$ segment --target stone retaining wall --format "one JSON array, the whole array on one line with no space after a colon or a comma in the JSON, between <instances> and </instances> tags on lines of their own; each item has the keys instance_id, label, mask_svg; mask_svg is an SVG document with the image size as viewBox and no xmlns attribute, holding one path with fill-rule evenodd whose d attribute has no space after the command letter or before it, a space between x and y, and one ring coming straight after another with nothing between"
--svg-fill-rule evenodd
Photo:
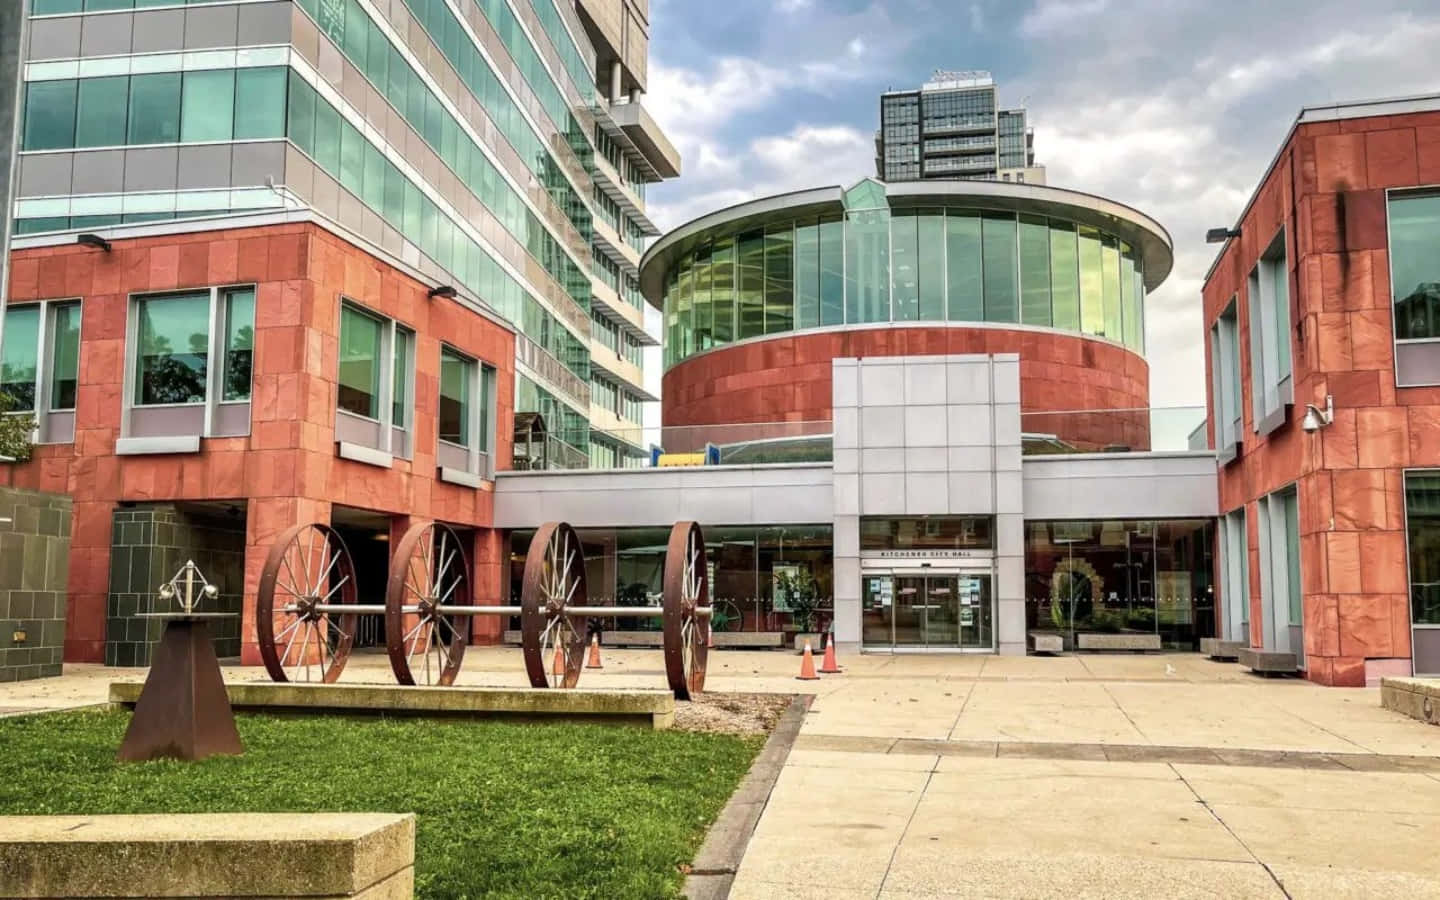
<instances>
[{"instance_id":1,"label":"stone retaining wall","mask_svg":"<svg viewBox=\"0 0 1440 900\"><path fill-rule=\"evenodd\" d=\"M23 680L60 674L65 630L71 520L71 499L66 495L0 487L0 682Z\"/></svg>"}]
</instances>

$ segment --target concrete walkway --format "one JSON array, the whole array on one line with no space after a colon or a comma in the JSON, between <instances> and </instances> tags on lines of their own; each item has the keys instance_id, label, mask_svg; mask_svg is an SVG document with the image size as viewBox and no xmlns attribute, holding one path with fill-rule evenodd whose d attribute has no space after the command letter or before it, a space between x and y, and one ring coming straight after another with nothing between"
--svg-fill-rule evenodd
<instances>
[{"instance_id":1,"label":"concrete walkway","mask_svg":"<svg viewBox=\"0 0 1440 900\"><path fill-rule=\"evenodd\" d=\"M846 672L814 682L795 681L798 659L788 653L726 651L711 656L708 688L718 691L812 692L817 696L736 876L731 897L905 898L954 896L1185 897L1440 897L1440 730L1381 709L1377 690L1321 688L1299 680L1261 680L1239 667L1189 655L1131 655L1036 658L864 655L842 659ZM103 701L110 680L144 677L139 671L68 665L64 678L0 687L0 711L71 706ZM584 686L664 686L659 651L606 651L604 671L584 673ZM518 650L486 647L468 652L460 681L475 684L524 684ZM384 656L372 653L353 656L343 681L389 681ZM264 678L261 669L227 668L228 678Z\"/></svg>"}]
</instances>

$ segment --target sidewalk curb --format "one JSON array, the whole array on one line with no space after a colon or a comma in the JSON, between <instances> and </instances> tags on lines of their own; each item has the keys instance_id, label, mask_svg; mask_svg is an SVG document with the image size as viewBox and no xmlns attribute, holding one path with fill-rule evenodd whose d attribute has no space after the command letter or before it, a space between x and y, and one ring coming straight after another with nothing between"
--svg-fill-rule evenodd
<instances>
[{"instance_id":1,"label":"sidewalk curb","mask_svg":"<svg viewBox=\"0 0 1440 900\"><path fill-rule=\"evenodd\" d=\"M811 694L799 694L794 697L747 773L710 828L693 862L684 884L683 895L691 900L723 900L728 897L735 874L776 782L795 743L803 720L815 697Z\"/></svg>"}]
</instances>

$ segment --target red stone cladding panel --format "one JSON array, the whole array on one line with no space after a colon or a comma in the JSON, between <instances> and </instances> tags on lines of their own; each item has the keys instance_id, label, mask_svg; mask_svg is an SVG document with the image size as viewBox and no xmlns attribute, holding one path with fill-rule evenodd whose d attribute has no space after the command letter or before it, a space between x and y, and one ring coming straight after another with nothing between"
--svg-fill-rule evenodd
<instances>
[{"instance_id":1,"label":"red stone cladding panel","mask_svg":"<svg viewBox=\"0 0 1440 900\"><path fill-rule=\"evenodd\" d=\"M276 534L298 521L329 521L332 505L356 507L408 520L440 519L473 530L486 558L473 561L483 601L499 602L500 592L492 529L493 488L475 489L439 482L434 475L440 341L497 368L498 424L511 421L514 390L514 337L508 330L447 299L427 299L428 286L314 224L302 223L118 240L109 254L76 245L15 251L11 262L11 303L78 297L83 301L75 442L38 447L33 462L0 469L0 483L69 493L75 498L65 660L102 661L112 511L122 501L243 500L248 514L243 660L258 663L250 610L265 555ZM250 436L203 440L200 453L186 456L117 457L114 452L120 430L127 301L130 294L241 283L256 284L255 337ZM384 469L337 458L334 427L340 301L343 296L406 325L416 333L414 456ZM512 437L507 427L497 429L497 466L509 466Z\"/></svg>"},{"instance_id":2,"label":"red stone cladding panel","mask_svg":"<svg viewBox=\"0 0 1440 900\"><path fill-rule=\"evenodd\" d=\"M1022 429L1027 432L1055 434L1090 449L1120 444L1139 449L1149 448L1149 416L1143 412L1095 412L1102 410L1144 410L1149 407L1148 366L1140 355L1110 342L1045 331L939 325L927 327L885 327L790 335L717 349L677 364L664 374L662 422L666 426L692 426L752 423L827 421L831 418L831 362L832 358L977 353L1019 353L1021 360Z\"/></svg>"},{"instance_id":3,"label":"red stone cladding panel","mask_svg":"<svg viewBox=\"0 0 1440 900\"><path fill-rule=\"evenodd\" d=\"M1284 147L1240 225L1243 236L1224 249L1203 289L1205 333L1231 299L1238 297L1244 427L1241 457L1220 470L1219 488L1222 513L1244 505L1253 523L1259 497L1293 483L1299 493L1305 644L1310 679L1331 685L1364 685L1366 659L1408 658L1411 653L1405 553L1403 469L1440 466L1440 388L1395 388L1385 190L1440 182L1440 112L1300 125ZM1262 250L1282 227L1286 228L1293 338L1291 350L1296 407L1287 423L1269 436L1256 436L1252 420L1247 277ZM1332 425L1312 435L1299 428L1305 403L1323 404L1326 394L1333 396L1337 415ZM1260 603L1258 578L1252 577L1250 604L1258 617Z\"/></svg>"}]
</instances>

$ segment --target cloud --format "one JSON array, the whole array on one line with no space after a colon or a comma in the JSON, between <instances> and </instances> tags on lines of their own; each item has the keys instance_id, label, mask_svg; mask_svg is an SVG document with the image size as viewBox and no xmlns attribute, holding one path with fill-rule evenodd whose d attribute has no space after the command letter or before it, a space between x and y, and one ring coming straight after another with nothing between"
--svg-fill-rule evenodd
<instances>
[{"instance_id":1,"label":"cloud","mask_svg":"<svg viewBox=\"0 0 1440 900\"><path fill-rule=\"evenodd\" d=\"M777 10L783 13L793 13L809 9L813 4L813 0L780 0L777 4Z\"/></svg>"},{"instance_id":2,"label":"cloud","mask_svg":"<svg viewBox=\"0 0 1440 900\"><path fill-rule=\"evenodd\" d=\"M1110 0L1041 0L1022 18L1019 30L1022 35L1029 37L1047 36L1067 31L1086 19L1095 17L1106 11Z\"/></svg>"}]
</instances>

